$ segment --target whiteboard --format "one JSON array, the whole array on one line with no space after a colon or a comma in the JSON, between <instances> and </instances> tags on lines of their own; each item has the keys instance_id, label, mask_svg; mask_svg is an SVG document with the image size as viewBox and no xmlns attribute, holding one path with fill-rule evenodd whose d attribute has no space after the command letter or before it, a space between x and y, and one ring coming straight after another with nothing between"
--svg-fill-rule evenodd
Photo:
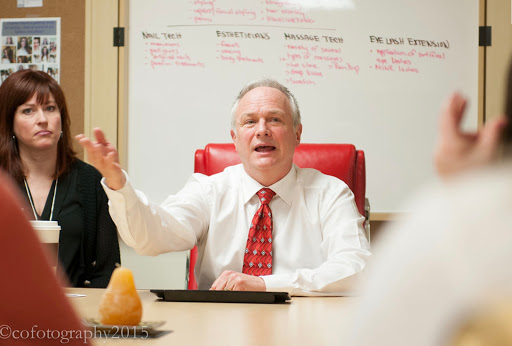
<instances>
[{"instance_id":1,"label":"whiteboard","mask_svg":"<svg viewBox=\"0 0 512 346\"><path fill-rule=\"evenodd\" d=\"M435 177L432 165L432 151L436 138L439 109L444 99L457 89L470 99L465 129L477 129L478 47L478 0L386 0L251 0L137 0L129 3L128 48L128 123L127 170L135 187L144 191L157 203L183 186L193 171L194 150L213 142L232 142L229 134L231 105L239 91L247 82L264 77L277 79L294 93L301 109L303 124L302 143L352 143L366 154L367 194L373 212L402 212L408 209L401 203L423 183Z\"/></svg>"}]
</instances>

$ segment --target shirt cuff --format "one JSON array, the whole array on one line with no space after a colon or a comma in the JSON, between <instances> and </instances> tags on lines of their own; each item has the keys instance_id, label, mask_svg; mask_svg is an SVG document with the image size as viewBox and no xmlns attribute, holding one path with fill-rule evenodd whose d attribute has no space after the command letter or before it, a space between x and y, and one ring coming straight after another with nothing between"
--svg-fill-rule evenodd
<instances>
[{"instance_id":1,"label":"shirt cuff","mask_svg":"<svg viewBox=\"0 0 512 346\"><path fill-rule=\"evenodd\" d=\"M132 207L137 201L138 197L136 192L131 185L129 177L123 169L123 173L125 176L125 184L122 188L117 190L113 190L109 188L105 181L107 180L103 177L100 182L109 200L109 205L112 205L113 201L115 206L117 202L118 203L123 203L118 205L126 205L126 209Z\"/></svg>"},{"instance_id":2,"label":"shirt cuff","mask_svg":"<svg viewBox=\"0 0 512 346\"><path fill-rule=\"evenodd\" d=\"M282 274L280 275L273 275L259 276L264 280L266 287L266 292L288 292L289 294L293 294L295 290L292 283L295 279L296 274Z\"/></svg>"},{"instance_id":3,"label":"shirt cuff","mask_svg":"<svg viewBox=\"0 0 512 346\"><path fill-rule=\"evenodd\" d=\"M125 182L124 186L120 189L116 190L112 190L106 183L106 180L103 176L100 182L106 192L109 191L119 191L125 188L129 183L129 178L125 170L122 169L122 173L124 174L125 178Z\"/></svg>"}]
</instances>

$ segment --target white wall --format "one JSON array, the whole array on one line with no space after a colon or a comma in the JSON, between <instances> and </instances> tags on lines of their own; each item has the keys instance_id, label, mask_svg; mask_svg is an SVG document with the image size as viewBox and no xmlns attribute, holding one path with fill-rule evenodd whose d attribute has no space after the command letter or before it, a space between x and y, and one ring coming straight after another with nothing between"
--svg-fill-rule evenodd
<instances>
[{"instance_id":1,"label":"white wall","mask_svg":"<svg viewBox=\"0 0 512 346\"><path fill-rule=\"evenodd\" d=\"M188 252L182 252L168 253L153 257L151 256L142 256L137 254L133 249L129 247L119 238L122 265L132 270L134 277L137 289L186 289L187 262Z\"/></svg>"}]
</instances>

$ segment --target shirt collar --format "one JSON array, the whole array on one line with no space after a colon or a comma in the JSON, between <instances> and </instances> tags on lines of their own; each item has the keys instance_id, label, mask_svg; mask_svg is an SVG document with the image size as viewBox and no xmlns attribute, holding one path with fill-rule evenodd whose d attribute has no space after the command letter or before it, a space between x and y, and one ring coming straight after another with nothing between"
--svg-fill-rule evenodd
<instances>
[{"instance_id":1,"label":"shirt collar","mask_svg":"<svg viewBox=\"0 0 512 346\"><path fill-rule=\"evenodd\" d=\"M287 175L277 182L267 188L272 189L287 205L291 206L293 198L294 190L296 184L297 166L293 163L291 168ZM242 171L242 183L243 199L245 205L260 189L265 187L258 182L247 174L247 173L240 164Z\"/></svg>"}]
</instances>

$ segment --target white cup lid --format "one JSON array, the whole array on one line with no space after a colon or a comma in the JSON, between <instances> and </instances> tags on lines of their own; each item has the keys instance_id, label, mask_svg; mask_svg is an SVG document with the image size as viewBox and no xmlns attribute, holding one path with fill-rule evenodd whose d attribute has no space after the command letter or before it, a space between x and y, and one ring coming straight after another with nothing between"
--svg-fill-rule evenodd
<instances>
[{"instance_id":1,"label":"white cup lid","mask_svg":"<svg viewBox=\"0 0 512 346\"><path fill-rule=\"evenodd\" d=\"M31 226L44 226L48 227L49 226L58 226L58 222L57 221L39 220L32 220L29 222L33 225Z\"/></svg>"},{"instance_id":2,"label":"white cup lid","mask_svg":"<svg viewBox=\"0 0 512 346\"><path fill-rule=\"evenodd\" d=\"M39 230L60 230L61 228L58 224L58 222L56 221L33 220L32 220L30 222L33 228Z\"/></svg>"}]
</instances>

